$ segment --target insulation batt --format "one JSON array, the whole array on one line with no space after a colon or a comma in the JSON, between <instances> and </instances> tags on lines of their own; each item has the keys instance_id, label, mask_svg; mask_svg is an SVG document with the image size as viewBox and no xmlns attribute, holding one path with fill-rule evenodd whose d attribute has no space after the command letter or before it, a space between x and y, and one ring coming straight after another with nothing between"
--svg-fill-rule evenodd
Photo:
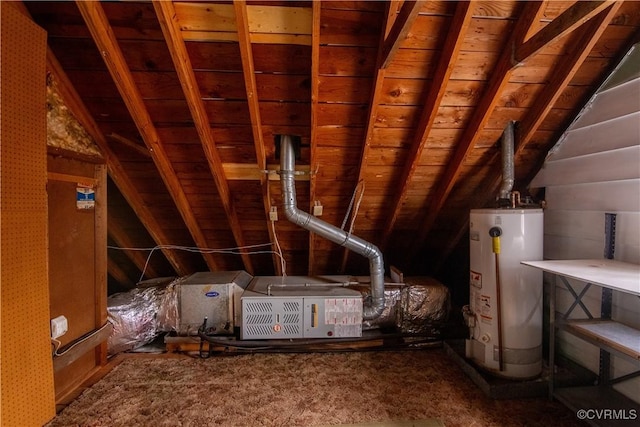
<instances>
[{"instance_id":1,"label":"insulation batt","mask_svg":"<svg viewBox=\"0 0 640 427\"><path fill-rule=\"evenodd\" d=\"M108 299L108 320L113 326L113 330L108 340L108 354L113 355L138 348L153 341L160 332L168 332L176 329L179 321L176 286L185 278L174 279L170 278L164 278L139 283L137 287L129 291L112 295Z\"/></svg>"}]
</instances>

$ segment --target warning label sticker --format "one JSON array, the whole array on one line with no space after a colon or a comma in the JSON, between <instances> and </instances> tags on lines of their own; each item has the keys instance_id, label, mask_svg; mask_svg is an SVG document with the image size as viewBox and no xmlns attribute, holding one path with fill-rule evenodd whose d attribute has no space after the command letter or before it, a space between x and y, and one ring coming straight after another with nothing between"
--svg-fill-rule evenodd
<instances>
[{"instance_id":1,"label":"warning label sticker","mask_svg":"<svg viewBox=\"0 0 640 427\"><path fill-rule=\"evenodd\" d=\"M325 324L334 326L334 336L339 337L360 336L362 325L362 300L358 298L334 298L330 299L325 299Z\"/></svg>"},{"instance_id":2,"label":"warning label sticker","mask_svg":"<svg viewBox=\"0 0 640 427\"><path fill-rule=\"evenodd\" d=\"M84 185L78 183L76 190L76 199L77 209L85 210L88 209L95 209L95 190L92 186L88 186Z\"/></svg>"},{"instance_id":3,"label":"warning label sticker","mask_svg":"<svg viewBox=\"0 0 640 427\"><path fill-rule=\"evenodd\" d=\"M470 273L470 285L480 289L482 288L482 274L471 270Z\"/></svg>"},{"instance_id":4,"label":"warning label sticker","mask_svg":"<svg viewBox=\"0 0 640 427\"><path fill-rule=\"evenodd\" d=\"M491 324L492 322L491 307L491 303L490 296L484 295L480 295L480 302L478 306L480 310L480 318L483 323Z\"/></svg>"},{"instance_id":5,"label":"warning label sticker","mask_svg":"<svg viewBox=\"0 0 640 427\"><path fill-rule=\"evenodd\" d=\"M362 323L362 306L361 299L353 298L336 298L334 299L325 299L325 324L344 325L352 325Z\"/></svg>"}]
</instances>

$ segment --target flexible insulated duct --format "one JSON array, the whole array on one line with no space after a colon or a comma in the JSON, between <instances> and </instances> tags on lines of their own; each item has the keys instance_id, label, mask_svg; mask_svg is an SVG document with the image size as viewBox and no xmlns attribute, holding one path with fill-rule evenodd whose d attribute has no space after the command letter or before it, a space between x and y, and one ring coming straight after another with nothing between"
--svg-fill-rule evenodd
<instances>
[{"instance_id":1,"label":"flexible insulated duct","mask_svg":"<svg viewBox=\"0 0 640 427\"><path fill-rule=\"evenodd\" d=\"M369 264L371 280L371 303L363 307L363 320L371 320L380 316L384 309L384 265L381 251L374 245L339 228L317 218L297 208L295 184L294 180L295 170L295 155L291 137L283 134L280 141L281 160L280 171L280 177L282 189L283 207L287 219L297 225L346 248L369 259Z\"/></svg>"},{"instance_id":2,"label":"flexible insulated duct","mask_svg":"<svg viewBox=\"0 0 640 427\"><path fill-rule=\"evenodd\" d=\"M502 135L502 167L503 175L501 187L499 193L499 199L510 199L510 194L513 188L515 180L514 167L514 121L509 121Z\"/></svg>"}]
</instances>

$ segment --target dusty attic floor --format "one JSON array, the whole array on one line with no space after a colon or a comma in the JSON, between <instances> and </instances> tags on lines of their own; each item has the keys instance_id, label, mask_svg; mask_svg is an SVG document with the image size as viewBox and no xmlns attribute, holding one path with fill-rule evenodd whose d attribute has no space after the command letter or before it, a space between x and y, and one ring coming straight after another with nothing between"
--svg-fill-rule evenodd
<instances>
[{"instance_id":1,"label":"dusty attic floor","mask_svg":"<svg viewBox=\"0 0 640 427\"><path fill-rule=\"evenodd\" d=\"M485 396L446 354L441 347L420 350L344 352L340 353L276 353L216 356L204 359L182 354L122 354L117 356L79 391L84 393L75 398L49 423L47 427L72 426L316 426L354 424L395 426L399 420L439 421L446 426L583 426L572 412L561 404L544 398L493 400Z\"/></svg>"}]
</instances>

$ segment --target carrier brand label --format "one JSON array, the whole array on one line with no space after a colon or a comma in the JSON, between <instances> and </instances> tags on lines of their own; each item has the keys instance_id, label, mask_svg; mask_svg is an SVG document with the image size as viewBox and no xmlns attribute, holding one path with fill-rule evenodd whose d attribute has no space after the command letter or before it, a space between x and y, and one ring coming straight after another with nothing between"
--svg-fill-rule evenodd
<instances>
[{"instance_id":1,"label":"carrier brand label","mask_svg":"<svg viewBox=\"0 0 640 427\"><path fill-rule=\"evenodd\" d=\"M220 294L218 292L214 291L210 291L205 294L206 297L214 298L212 297L218 297Z\"/></svg>"}]
</instances>

